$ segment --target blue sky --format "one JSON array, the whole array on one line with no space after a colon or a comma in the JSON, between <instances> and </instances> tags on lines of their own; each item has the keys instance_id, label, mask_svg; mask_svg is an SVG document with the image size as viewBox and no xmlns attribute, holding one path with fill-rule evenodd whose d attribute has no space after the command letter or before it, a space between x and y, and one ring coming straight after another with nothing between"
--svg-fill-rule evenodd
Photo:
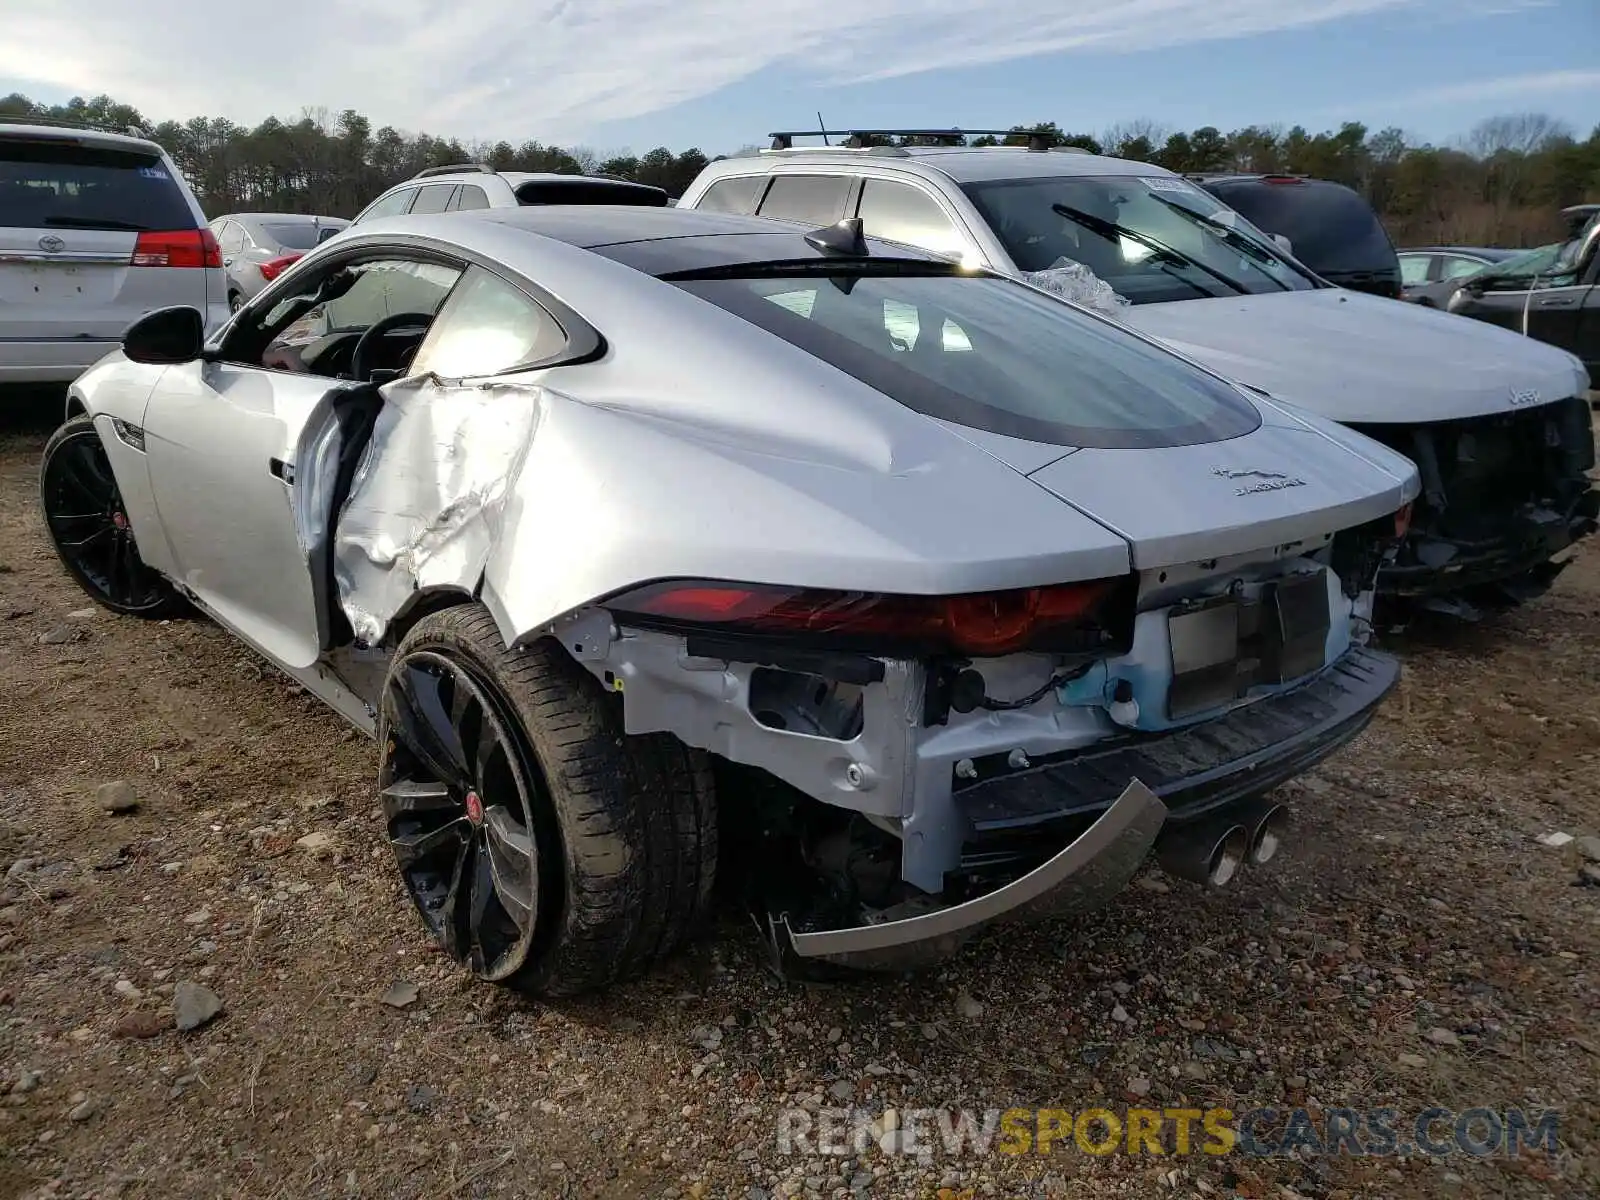
<instances>
[{"instance_id":1,"label":"blue sky","mask_svg":"<svg viewBox=\"0 0 1600 1200\"><path fill-rule=\"evenodd\" d=\"M1600 118L1600 0L1073 0L1013 0L989 12L967 0L454 0L277 0L271 27L316 31L283 45L261 41L259 9L235 14L215 0L76 0L72 6L31 5L7 16L0 56L0 89L52 100L104 91L135 104L153 119L221 114L251 125L270 113L296 117L303 107L363 110L375 123L460 136L581 143L603 151L698 145L711 154L761 140L774 127L810 127L819 108L832 126L999 125L1052 118L1068 129L1098 134L1121 121L1148 120L1168 128L1299 123L1317 131L1351 119L1445 142L1498 112L1546 111L1585 135ZM195 42L218 53L175 60L171 30L205 31Z\"/></svg>"}]
</instances>

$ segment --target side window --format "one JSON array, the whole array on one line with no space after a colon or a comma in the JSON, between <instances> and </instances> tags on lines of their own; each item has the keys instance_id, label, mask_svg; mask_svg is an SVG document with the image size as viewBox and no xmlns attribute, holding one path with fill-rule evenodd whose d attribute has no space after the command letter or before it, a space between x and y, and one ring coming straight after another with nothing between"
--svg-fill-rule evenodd
<instances>
[{"instance_id":1,"label":"side window","mask_svg":"<svg viewBox=\"0 0 1600 1200\"><path fill-rule=\"evenodd\" d=\"M438 213L446 211L457 188L455 184L437 184L424 186L419 189L416 199L410 210L411 215Z\"/></svg>"},{"instance_id":2,"label":"side window","mask_svg":"<svg viewBox=\"0 0 1600 1200\"><path fill-rule=\"evenodd\" d=\"M833 224L843 218L845 205L852 181L848 177L812 175L775 175L760 209L761 217L802 222L817 226Z\"/></svg>"},{"instance_id":3,"label":"side window","mask_svg":"<svg viewBox=\"0 0 1600 1200\"><path fill-rule=\"evenodd\" d=\"M1455 279L1472 274L1483 268L1484 264L1474 259L1457 256L1449 256L1441 259L1441 269L1438 276L1442 279Z\"/></svg>"},{"instance_id":4,"label":"side window","mask_svg":"<svg viewBox=\"0 0 1600 1200\"><path fill-rule=\"evenodd\" d=\"M282 350L293 354L317 339L336 333L358 334L385 317L406 313L430 317L438 311L462 274L459 269L428 262L392 258L334 267L307 280L303 289L278 301L260 320L259 337L243 339L258 345L262 337L269 342L260 364L279 367ZM335 297L308 308L305 302L323 283L343 273L349 275L348 285Z\"/></svg>"},{"instance_id":5,"label":"side window","mask_svg":"<svg viewBox=\"0 0 1600 1200\"><path fill-rule=\"evenodd\" d=\"M1401 276L1402 284L1414 286L1428 282L1430 272L1431 256L1425 255L1405 255L1400 257Z\"/></svg>"},{"instance_id":6,"label":"side window","mask_svg":"<svg viewBox=\"0 0 1600 1200\"><path fill-rule=\"evenodd\" d=\"M487 195L483 189L476 185L460 185L452 205L452 210L476 210L489 208L490 204Z\"/></svg>"},{"instance_id":7,"label":"side window","mask_svg":"<svg viewBox=\"0 0 1600 1200\"><path fill-rule=\"evenodd\" d=\"M218 234L219 246L224 254L234 254L242 251L246 245L246 237L244 229L238 222L228 221L223 224L222 231Z\"/></svg>"},{"instance_id":8,"label":"side window","mask_svg":"<svg viewBox=\"0 0 1600 1200\"><path fill-rule=\"evenodd\" d=\"M864 181L858 210L867 236L883 238L943 254L959 254L964 248L964 241L936 201L925 193L911 186L869 178Z\"/></svg>"},{"instance_id":9,"label":"side window","mask_svg":"<svg viewBox=\"0 0 1600 1200\"><path fill-rule=\"evenodd\" d=\"M495 374L523 364L545 360L557 354L566 343L566 333L551 314L516 287L488 271L474 265L467 272L435 320L410 365L409 375L432 373L448 379Z\"/></svg>"},{"instance_id":10,"label":"side window","mask_svg":"<svg viewBox=\"0 0 1600 1200\"><path fill-rule=\"evenodd\" d=\"M361 213L352 224L358 223L363 221L398 215L405 213L416 194L416 189L402 188L378 200Z\"/></svg>"},{"instance_id":11,"label":"side window","mask_svg":"<svg viewBox=\"0 0 1600 1200\"><path fill-rule=\"evenodd\" d=\"M713 183L702 196L696 205L698 210L749 215L755 212L757 200L768 179L766 174L725 178Z\"/></svg>"}]
</instances>

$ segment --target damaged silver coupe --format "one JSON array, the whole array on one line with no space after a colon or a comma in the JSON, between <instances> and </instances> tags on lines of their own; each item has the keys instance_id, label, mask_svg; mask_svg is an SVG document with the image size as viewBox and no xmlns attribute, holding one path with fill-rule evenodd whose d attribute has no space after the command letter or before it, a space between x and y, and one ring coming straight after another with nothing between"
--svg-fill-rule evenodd
<instances>
[{"instance_id":1,"label":"damaged silver coupe","mask_svg":"<svg viewBox=\"0 0 1600 1200\"><path fill-rule=\"evenodd\" d=\"M1278 846L1280 815L1266 793L1354 738L1398 678L1397 662L1368 645L1375 574L1405 532L1418 470L1374 441L1237 387L1124 328L1017 281L862 237L855 221L819 230L685 210L582 206L513 209L376 220L305 256L208 340L192 309L152 312L75 385L41 468L42 508L64 565L97 602L132 616L205 612L380 742L382 812L401 876L431 934L475 975L542 994L571 994L635 975L678 945L708 910L717 876L754 906L781 962L893 968L943 955L988 923L1085 910L1114 897L1152 851L1177 874L1218 885Z\"/></svg>"}]
</instances>

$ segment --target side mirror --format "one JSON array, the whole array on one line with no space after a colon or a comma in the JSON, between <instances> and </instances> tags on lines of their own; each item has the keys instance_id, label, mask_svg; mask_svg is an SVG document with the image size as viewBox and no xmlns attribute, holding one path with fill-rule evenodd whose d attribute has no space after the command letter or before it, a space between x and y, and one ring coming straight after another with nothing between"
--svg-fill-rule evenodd
<instances>
[{"instance_id":1,"label":"side mirror","mask_svg":"<svg viewBox=\"0 0 1600 1200\"><path fill-rule=\"evenodd\" d=\"M198 360L202 355L205 333L204 318L196 308L185 306L176 306L153 311L132 324L123 335L122 344L124 354L132 361L150 365L174 365Z\"/></svg>"},{"instance_id":2,"label":"side mirror","mask_svg":"<svg viewBox=\"0 0 1600 1200\"><path fill-rule=\"evenodd\" d=\"M320 227L317 238L317 244L319 245L329 240L342 231L339 227Z\"/></svg>"},{"instance_id":3,"label":"side mirror","mask_svg":"<svg viewBox=\"0 0 1600 1200\"><path fill-rule=\"evenodd\" d=\"M1282 234L1273 234L1272 238L1274 242L1284 253L1292 255L1293 249L1291 240Z\"/></svg>"}]
</instances>

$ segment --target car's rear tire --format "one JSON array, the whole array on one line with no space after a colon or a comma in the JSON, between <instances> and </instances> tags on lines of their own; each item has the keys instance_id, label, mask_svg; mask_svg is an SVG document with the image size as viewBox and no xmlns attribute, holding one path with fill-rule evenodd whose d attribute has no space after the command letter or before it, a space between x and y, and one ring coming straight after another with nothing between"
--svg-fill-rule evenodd
<instances>
[{"instance_id":1,"label":"car's rear tire","mask_svg":"<svg viewBox=\"0 0 1600 1200\"><path fill-rule=\"evenodd\" d=\"M104 447L90 415L78 415L60 426L45 445L40 467L40 501L42 514L58 558L91 599L113 612L145 618L167 617L186 610L187 604L164 577L143 563Z\"/></svg>"},{"instance_id":2,"label":"car's rear tire","mask_svg":"<svg viewBox=\"0 0 1600 1200\"><path fill-rule=\"evenodd\" d=\"M240 293L230 290L228 294L228 305L230 312L237 312L242 305L242 299Z\"/></svg>"},{"instance_id":3,"label":"car's rear tire","mask_svg":"<svg viewBox=\"0 0 1600 1200\"><path fill-rule=\"evenodd\" d=\"M575 995L643 974L679 946L708 909L715 877L717 829L711 767L705 755L666 735L625 736L618 701L552 641L507 650L487 609L474 603L427 615L404 637L391 666L380 705L381 797L386 827L405 886L429 930L447 952L481 979L542 996Z\"/></svg>"}]
</instances>

